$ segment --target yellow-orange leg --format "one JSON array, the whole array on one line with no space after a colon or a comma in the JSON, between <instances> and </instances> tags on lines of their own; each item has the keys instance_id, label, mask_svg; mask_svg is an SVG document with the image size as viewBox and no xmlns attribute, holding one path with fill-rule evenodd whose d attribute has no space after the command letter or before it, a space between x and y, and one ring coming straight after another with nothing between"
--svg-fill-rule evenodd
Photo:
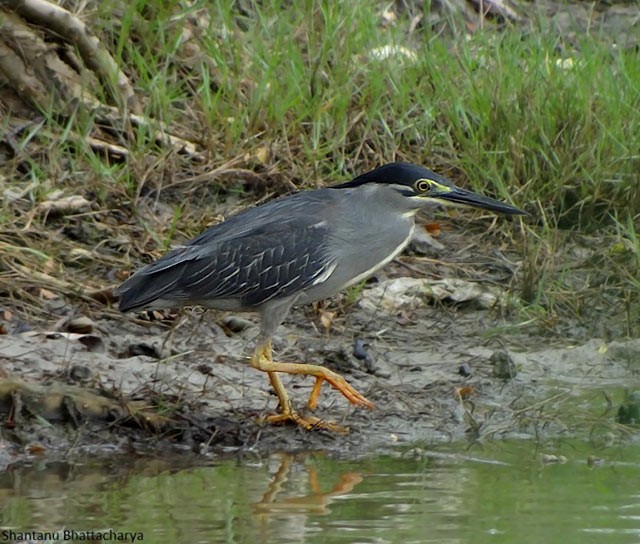
<instances>
[{"instance_id":1,"label":"yellow-orange leg","mask_svg":"<svg viewBox=\"0 0 640 544\"><path fill-rule=\"evenodd\" d=\"M251 359L251 365L258 370L268 373L270 381L279 399L282 413L267 418L272 423L279 423L289 421L295 422L306 429L321 428L341 432L343 428L315 417L304 417L293 411L289 397L277 373L303 374L316 377L316 381L308 402L309 407L315 408L323 381L329 382L333 387L337 389L352 403L358 406L372 408L373 404L349 385L343 377L319 365L273 362L271 352L271 342L267 341L257 346Z\"/></svg>"},{"instance_id":2,"label":"yellow-orange leg","mask_svg":"<svg viewBox=\"0 0 640 544\"><path fill-rule=\"evenodd\" d=\"M314 410L317 406L318 400L324 380L323 378L317 377L313 388L308 400L307 405L309 409Z\"/></svg>"},{"instance_id":3,"label":"yellow-orange leg","mask_svg":"<svg viewBox=\"0 0 640 544\"><path fill-rule=\"evenodd\" d=\"M282 413L268 416L267 419L268 423L276 424L292 422L308 430L319 429L327 430L344 434L348 432L346 428L329 421L324 421L314 416L303 417L292 409L290 400L285 388L276 372L268 372L269 379L278 397Z\"/></svg>"}]
</instances>

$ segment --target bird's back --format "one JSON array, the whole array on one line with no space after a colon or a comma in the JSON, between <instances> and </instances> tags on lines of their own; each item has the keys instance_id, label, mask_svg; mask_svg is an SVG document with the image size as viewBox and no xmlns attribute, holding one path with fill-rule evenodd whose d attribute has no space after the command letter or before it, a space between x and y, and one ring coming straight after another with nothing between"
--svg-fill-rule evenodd
<instances>
[{"instance_id":1,"label":"bird's back","mask_svg":"<svg viewBox=\"0 0 640 544\"><path fill-rule=\"evenodd\" d=\"M339 195L330 189L320 189L278 199L264 205L246 210L217 225L211 227L185 245L177 247L158 260L141 269L115 290L120 298L119 306L122 311L196 304L216 308L238 310L256 308L274 298L291 296L312 285L321 278L331 264L326 252L327 222L323 213Z\"/></svg>"}]
</instances>

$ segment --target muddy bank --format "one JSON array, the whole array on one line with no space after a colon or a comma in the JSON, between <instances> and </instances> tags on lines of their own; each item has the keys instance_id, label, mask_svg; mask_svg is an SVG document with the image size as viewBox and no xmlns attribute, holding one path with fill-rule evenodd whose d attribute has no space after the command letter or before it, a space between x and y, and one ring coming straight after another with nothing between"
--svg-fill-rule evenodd
<instances>
[{"instance_id":1,"label":"muddy bank","mask_svg":"<svg viewBox=\"0 0 640 544\"><path fill-rule=\"evenodd\" d=\"M353 409L339 393L325 386L316 415L351 428L347 436L266 424L263 417L275 411L277 402L265 375L251 368L246 361L258 331L256 317L191 310L162 322L123 316L114 310L94 311L83 332L67 333L64 320L49 330L12 331L0 336L0 358L3 375L0 399L6 441L2 461L5 465L30 455L75 455L119 451L159 453L176 449L198 453L292 451L319 449L353 455L405 444L438 442L464 438L479 440L506 436L533 437L567 435L615 440L633 435L633 427L618 424L618 410L627 392L639 387L640 340L606 342L597 338L533 335L510 306L510 295L495 282L440 281L406 277L407 266L394 265L350 302L345 295L318 308L297 308L279 330L273 345L280 360L322 364L344 375L349 382L375 404L374 410ZM313 385L309 378L283 376L294 402L301 409ZM427 261L409 257L404 261L416 272Z\"/></svg>"}]
</instances>

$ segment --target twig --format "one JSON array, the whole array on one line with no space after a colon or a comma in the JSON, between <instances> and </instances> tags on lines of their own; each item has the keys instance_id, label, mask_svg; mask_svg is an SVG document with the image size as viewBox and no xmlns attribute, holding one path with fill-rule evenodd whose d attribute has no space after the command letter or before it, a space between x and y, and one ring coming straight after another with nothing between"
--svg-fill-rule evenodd
<instances>
[{"instance_id":1,"label":"twig","mask_svg":"<svg viewBox=\"0 0 640 544\"><path fill-rule=\"evenodd\" d=\"M170 133L162 123L136 114L129 114L126 118L134 128L143 127L148 129L154 135L156 142L165 147L170 146L178 153L183 154L198 162L203 162L206 160L205 155L198 151L196 144L190 141ZM96 116L96 120L106 123L116 128L122 124L122 117L116 109L102 104L95 104L93 110Z\"/></svg>"},{"instance_id":2,"label":"twig","mask_svg":"<svg viewBox=\"0 0 640 544\"><path fill-rule=\"evenodd\" d=\"M107 155L117 158L123 158L129 156L129 150L122 146L115 144L110 143L103 140L92 137L86 137L86 141L91 148L97 151L102 152Z\"/></svg>"}]
</instances>

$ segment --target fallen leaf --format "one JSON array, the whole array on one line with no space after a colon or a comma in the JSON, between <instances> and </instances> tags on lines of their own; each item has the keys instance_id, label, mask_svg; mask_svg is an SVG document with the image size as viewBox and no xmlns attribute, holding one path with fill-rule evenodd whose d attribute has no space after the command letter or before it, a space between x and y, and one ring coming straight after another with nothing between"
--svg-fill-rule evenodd
<instances>
[{"instance_id":1,"label":"fallen leaf","mask_svg":"<svg viewBox=\"0 0 640 544\"><path fill-rule=\"evenodd\" d=\"M440 224L435 222L430 222L432 223L427 223L423 226L428 234L433 237L437 237L440 236L441 232L441 228Z\"/></svg>"},{"instance_id":2,"label":"fallen leaf","mask_svg":"<svg viewBox=\"0 0 640 544\"><path fill-rule=\"evenodd\" d=\"M469 386L463 386L455 389L455 396L459 399L463 400L468 398L474 394L475 394L475 391L473 387Z\"/></svg>"},{"instance_id":3,"label":"fallen leaf","mask_svg":"<svg viewBox=\"0 0 640 544\"><path fill-rule=\"evenodd\" d=\"M320 316L320 320L326 332L328 333L332 327L333 319L335 316L335 312L332 312L321 310Z\"/></svg>"},{"instance_id":4,"label":"fallen leaf","mask_svg":"<svg viewBox=\"0 0 640 544\"><path fill-rule=\"evenodd\" d=\"M28 454L36 455L40 454L44 454L47 450L42 444L38 443L31 443L26 446L25 449Z\"/></svg>"},{"instance_id":5,"label":"fallen leaf","mask_svg":"<svg viewBox=\"0 0 640 544\"><path fill-rule=\"evenodd\" d=\"M87 296L103 304L115 303L117 299L113 293L113 288L106 288L101 290L91 291L86 292Z\"/></svg>"},{"instance_id":6,"label":"fallen leaf","mask_svg":"<svg viewBox=\"0 0 640 544\"><path fill-rule=\"evenodd\" d=\"M406 310L402 310L396 314L395 319L396 323L397 323L402 326L406 326L410 325L414 323L414 321Z\"/></svg>"},{"instance_id":7,"label":"fallen leaf","mask_svg":"<svg viewBox=\"0 0 640 544\"><path fill-rule=\"evenodd\" d=\"M42 271L47 274L50 274L56 271L56 264L54 259L50 258L44 263Z\"/></svg>"},{"instance_id":8,"label":"fallen leaf","mask_svg":"<svg viewBox=\"0 0 640 544\"><path fill-rule=\"evenodd\" d=\"M388 8L382 12L382 18L383 24L388 25L395 23L397 20L397 15L392 9Z\"/></svg>"},{"instance_id":9,"label":"fallen leaf","mask_svg":"<svg viewBox=\"0 0 640 544\"><path fill-rule=\"evenodd\" d=\"M53 292L49 290L44 288L40 288L40 297L46 300L52 300L58 298L58 295Z\"/></svg>"},{"instance_id":10,"label":"fallen leaf","mask_svg":"<svg viewBox=\"0 0 640 544\"><path fill-rule=\"evenodd\" d=\"M259 163L264 165L268 163L270 159L271 154L269 146L262 146L257 149L255 153L255 157Z\"/></svg>"}]
</instances>

